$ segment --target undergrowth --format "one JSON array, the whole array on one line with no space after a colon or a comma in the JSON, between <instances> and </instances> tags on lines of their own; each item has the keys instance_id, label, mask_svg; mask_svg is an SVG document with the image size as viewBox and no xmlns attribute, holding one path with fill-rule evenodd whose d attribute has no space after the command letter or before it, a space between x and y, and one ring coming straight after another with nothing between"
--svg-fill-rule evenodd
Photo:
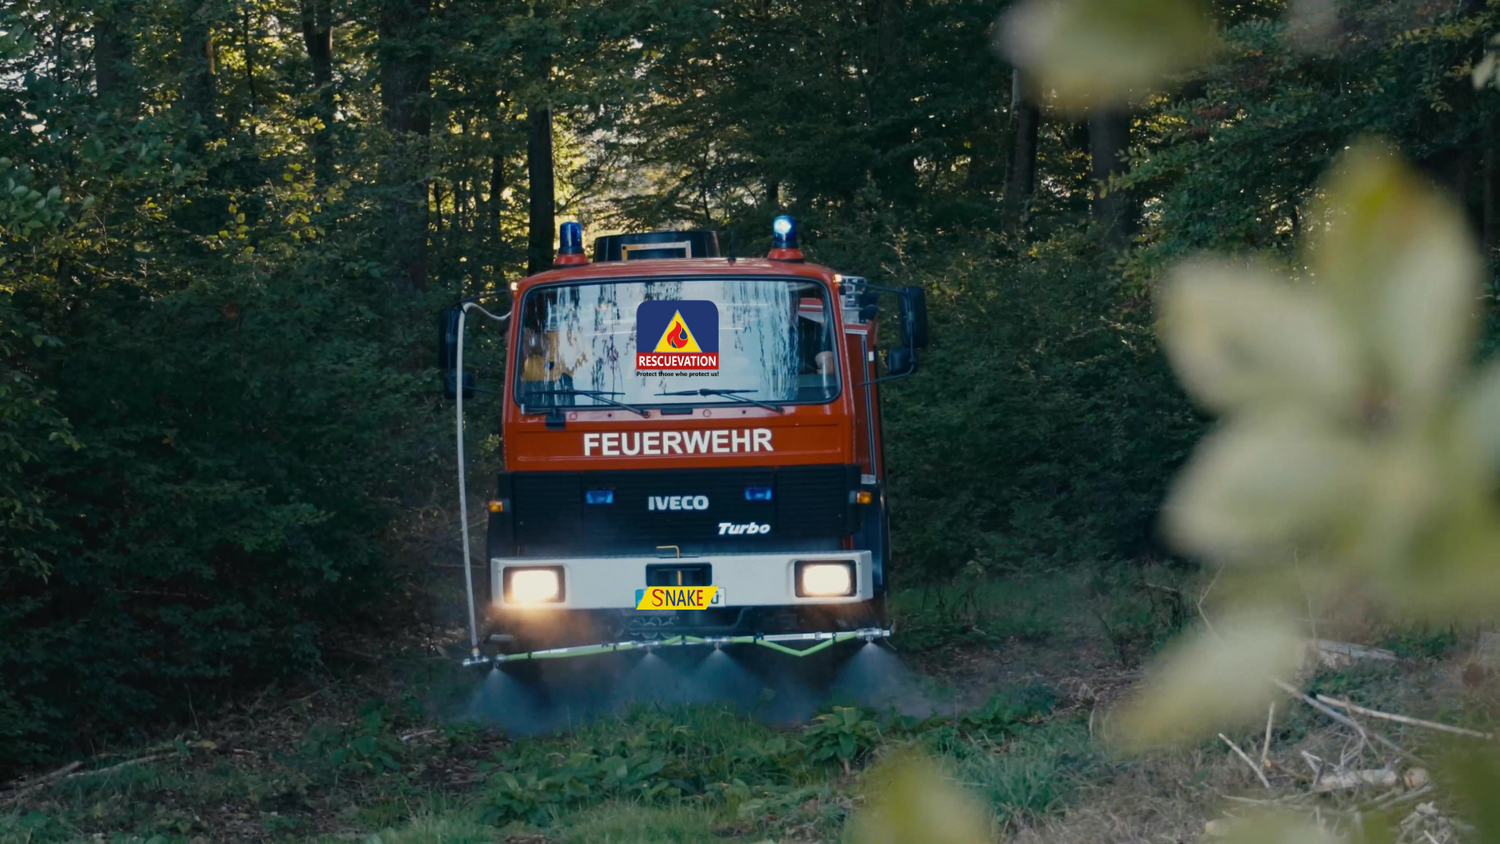
<instances>
[{"instance_id":1,"label":"undergrowth","mask_svg":"<svg viewBox=\"0 0 1500 844\"><path fill-rule=\"evenodd\" d=\"M1059 805L1075 772L1059 766L1049 748L1075 741L1081 726L1068 716L1052 715L1056 695L1045 687L1016 687L969 712L922 719L882 716L868 709L833 706L798 728L780 728L755 721L729 706L640 706L618 717L595 721L568 734L508 740L470 722L431 726L409 702L366 701L339 717L322 717L254 736L233 732L166 745L121 768L58 783L17 807L0 811L0 842L52 842L100 836L122 841L315 840L334 834L384 842L494 840L497 835L545 834L548 840L635 840L609 829L650 828L649 840L701 840L708 829L721 838L811 833L835 837L851 812L861 770L875 760L902 747L918 744L946 760L956 781L967 782L1005 818L1047 812Z\"/></svg>"},{"instance_id":2,"label":"undergrowth","mask_svg":"<svg viewBox=\"0 0 1500 844\"><path fill-rule=\"evenodd\" d=\"M1192 605L1183 593L1198 573L1169 565L1120 563L1035 574L992 575L977 566L963 572L948 583L905 590L891 596L891 616L904 649L929 650L956 645L1045 644L1103 637L1122 667L1133 668L1177 634L1191 621Z\"/></svg>"}]
</instances>

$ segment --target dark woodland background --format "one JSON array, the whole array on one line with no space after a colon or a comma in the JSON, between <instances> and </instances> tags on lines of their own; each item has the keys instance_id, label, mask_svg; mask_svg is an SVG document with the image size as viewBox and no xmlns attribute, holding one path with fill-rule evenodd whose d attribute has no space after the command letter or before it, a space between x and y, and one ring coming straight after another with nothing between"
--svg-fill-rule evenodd
<instances>
[{"instance_id":1,"label":"dark woodland background","mask_svg":"<svg viewBox=\"0 0 1500 844\"><path fill-rule=\"evenodd\" d=\"M1134 109L1069 118L995 54L991 38L1004 1L928 0L15 0L0 10L0 745L0 772L203 706L232 691L315 668L330 633L368 625L423 577L427 563L405 539L453 510L451 411L441 400L432 346L436 308L550 264L556 220L573 217L597 232L683 226L715 228L744 255L765 250L773 214L797 215L812 259L883 284L922 284L933 306L933 341L918 376L886 390L899 578L906 585L1011 571L1160 559L1154 520L1166 483L1206 423L1173 383L1151 333L1150 279L1170 261L1198 249L1291 251L1320 173L1352 137L1381 134L1464 201L1487 247L1500 237L1500 91L1475 90L1468 77L1500 15L1485 2L1343 2L1332 39L1309 51L1285 37L1283 2L1217 2L1227 47L1211 67ZM474 477L492 472L500 443L489 406L474 415L484 438ZM500 334L475 330L481 370L494 377Z\"/></svg>"}]
</instances>

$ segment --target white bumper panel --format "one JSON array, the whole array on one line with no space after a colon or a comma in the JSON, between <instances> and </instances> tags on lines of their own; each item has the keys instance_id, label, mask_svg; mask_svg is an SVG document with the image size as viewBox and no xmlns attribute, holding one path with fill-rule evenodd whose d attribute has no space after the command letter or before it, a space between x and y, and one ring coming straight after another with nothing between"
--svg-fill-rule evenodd
<instances>
[{"instance_id":1,"label":"white bumper panel","mask_svg":"<svg viewBox=\"0 0 1500 844\"><path fill-rule=\"evenodd\" d=\"M872 560L870 551L710 555L686 558L636 557L492 558L490 577L496 607L579 609L635 609L635 590L646 587L646 565L707 564L712 565L712 585L722 588L728 606L762 606L847 604L870 600L873 596ZM557 603L520 605L505 602L502 574L507 567L532 567L561 566L564 578L564 600ZM837 561L855 563L857 594L843 597L799 597L795 594L794 565L800 561Z\"/></svg>"}]
</instances>

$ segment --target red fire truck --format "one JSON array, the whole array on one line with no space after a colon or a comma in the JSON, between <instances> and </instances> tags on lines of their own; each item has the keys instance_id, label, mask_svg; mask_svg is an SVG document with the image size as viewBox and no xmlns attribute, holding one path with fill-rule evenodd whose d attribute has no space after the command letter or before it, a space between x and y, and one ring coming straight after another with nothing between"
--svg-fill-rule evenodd
<instances>
[{"instance_id":1,"label":"red fire truck","mask_svg":"<svg viewBox=\"0 0 1500 844\"><path fill-rule=\"evenodd\" d=\"M580 225L563 223L555 268L510 285L511 312L496 317L474 298L444 312L442 354L449 394L457 398L461 468L463 400L473 392L474 374L462 371L464 321L480 315L507 322L507 360L501 389L504 463L488 503L487 576L470 588L472 663L671 645L755 642L791 652L790 642L819 643L886 636L883 605L891 570L880 408L880 384L915 372L917 351L927 340L926 304L921 288L886 289L803 260L794 219L783 215L773 223L774 247L765 259L722 257L713 231L679 231L613 235L595 239L593 262L584 255ZM711 605L700 609L638 610L637 601L648 586L715 586ZM881 353L881 293L895 297L895 343ZM501 642L502 655L480 654L487 642ZM480 639L479 620L495 635Z\"/></svg>"}]
</instances>

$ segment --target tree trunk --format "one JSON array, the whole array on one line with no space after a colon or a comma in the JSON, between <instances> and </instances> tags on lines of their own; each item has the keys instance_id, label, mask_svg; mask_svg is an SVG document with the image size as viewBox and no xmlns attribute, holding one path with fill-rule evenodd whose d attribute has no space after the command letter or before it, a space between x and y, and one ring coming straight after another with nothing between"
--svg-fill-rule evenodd
<instances>
[{"instance_id":1,"label":"tree trunk","mask_svg":"<svg viewBox=\"0 0 1500 844\"><path fill-rule=\"evenodd\" d=\"M133 60L133 41L134 15L133 0L115 0L103 3L93 26L95 78L96 90L99 100L123 116L134 117L139 113L140 95L136 85Z\"/></svg>"},{"instance_id":2,"label":"tree trunk","mask_svg":"<svg viewBox=\"0 0 1500 844\"><path fill-rule=\"evenodd\" d=\"M1106 242L1113 246L1124 246L1134 232L1135 219L1132 198L1125 192L1112 188L1109 183L1112 177L1126 171L1125 154L1129 146L1131 119L1128 110L1101 108L1090 114L1089 121L1091 176L1096 193L1093 205L1094 216L1104 227Z\"/></svg>"},{"instance_id":3,"label":"tree trunk","mask_svg":"<svg viewBox=\"0 0 1500 844\"><path fill-rule=\"evenodd\" d=\"M1038 135L1040 119L1040 110L1030 86L1024 79L1020 70L1016 69L1013 73L1012 99L1011 104L1014 119L1014 135L1009 178L1006 188L1006 200L1014 212L1019 212L1030 200L1034 193L1038 148Z\"/></svg>"},{"instance_id":4,"label":"tree trunk","mask_svg":"<svg viewBox=\"0 0 1500 844\"><path fill-rule=\"evenodd\" d=\"M500 243L500 237L503 207L503 194L506 188L505 159L503 152L499 150L500 142L492 133L492 139L497 150L491 155L491 167L489 193L489 215L493 247Z\"/></svg>"},{"instance_id":5,"label":"tree trunk","mask_svg":"<svg viewBox=\"0 0 1500 844\"><path fill-rule=\"evenodd\" d=\"M332 81L332 23L331 0L301 0L301 23L305 46L312 70L314 86L317 90L317 117L322 125L314 133L312 141L315 182L320 189L326 189L334 182L333 147L332 135L335 113L335 99Z\"/></svg>"},{"instance_id":6,"label":"tree trunk","mask_svg":"<svg viewBox=\"0 0 1500 844\"><path fill-rule=\"evenodd\" d=\"M385 226L385 252L398 277L412 289L424 290L427 278L427 251L429 216L429 187L424 177L431 123L429 110L431 58L418 42L430 12L429 0L385 0L381 8L379 35L380 84L384 126L391 133L393 144L383 168L386 193Z\"/></svg>"},{"instance_id":7,"label":"tree trunk","mask_svg":"<svg viewBox=\"0 0 1500 844\"><path fill-rule=\"evenodd\" d=\"M245 80L248 97L248 115L245 116L249 134L252 139L256 137L258 131L256 121L259 110L258 86L255 72L258 59L258 54L250 7L243 6L241 16L242 50L245 69ZM233 134L237 129L240 115L236 114L229 133Z\"/></svg>"},{"instance_id":8,"label":"tree trunk","mask_svg":"<svg viewBox=\"0 0 1500 844\"><path fill-rule=\"evenodd\" d=\"M194 134L194 146L200 146L208 138L217 134L219 128L216 110L216 62L209 17L209 0L188 0L184 7L183 29L180 36L182 65L184 72L183 101L190 114L198 120L199 127Z\"/></svg>"},{"instance_id":9,"label":"tree trunk","mask_svg":"<svg viewBox=\"0 0 1500 844\"><path fill-rule=\"evenodd\" d=\"M537 105L528 110L527 120L528 126L527 159L529 187L529 201L528 273L537 273L553 266L553 226L555 218L555 184L553 154L552 115L550 108L544 105ZM550 69L550 59L545 65Z\"/></svg>"},{"instance_id":10,"label":"tree trunk","mask_svg":"<svg viewBox=\"0 0 1500 844\"><path fill-rule=\"evenodd\" d=\"M765 186L767 207L773 212L779 210L780 202L780 180L772 179L766 182Z\"/></svg>"},{"instance_id":11,"label":"tree trunk","mask_svg":"<svg viewBox=\"0 0 1500 844\"><path fill-rule=\"evenodd\" d=\"M1068 131L1068 149L1077 155L1069 158L1069 167L1067 173L1071 206L1076 207L1080 204L1080 199L1084 205L1091 204L1093 192L1090 187L1090 136L1088 119L1073 122ZM1079 160L1083 163L1080 171L1078 164ZM1078 190L1079 185L1083 186L1083 191Z\"/></svg>"}]
</instances>

